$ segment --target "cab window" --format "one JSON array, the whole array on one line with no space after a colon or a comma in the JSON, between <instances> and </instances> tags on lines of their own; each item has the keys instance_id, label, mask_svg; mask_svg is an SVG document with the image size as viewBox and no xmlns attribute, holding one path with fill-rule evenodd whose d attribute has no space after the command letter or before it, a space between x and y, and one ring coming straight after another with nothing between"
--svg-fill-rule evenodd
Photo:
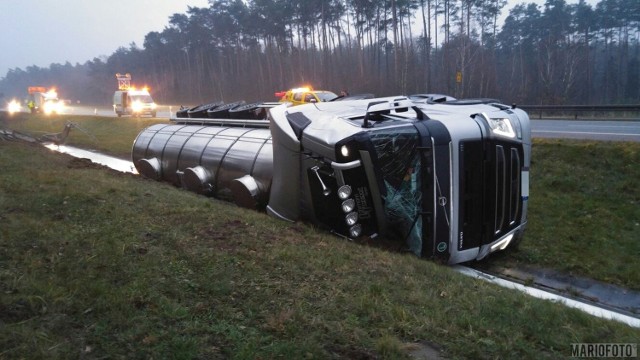
<instances>
[{"instance_id":1,"label":"cab window","mask_svg":"<svg viewBox=\"0 0 640 360\"><path fill-rule=\"evenodd\" d=\"M317 102L317 100L313 94L309 93L308 93L306 94L305 95L304 102Z\"/></svg>"},{"instance_id":2,"label":"cab window","mask_svg":"<svg viewBox=\"0 0 640 360\"><path fill-rule=\"evenodd\" d=\"M295 94L294 92L293 99L295 101L302 101L302 93L298 92L296 92Z\"/></svg>"}]
</instances>

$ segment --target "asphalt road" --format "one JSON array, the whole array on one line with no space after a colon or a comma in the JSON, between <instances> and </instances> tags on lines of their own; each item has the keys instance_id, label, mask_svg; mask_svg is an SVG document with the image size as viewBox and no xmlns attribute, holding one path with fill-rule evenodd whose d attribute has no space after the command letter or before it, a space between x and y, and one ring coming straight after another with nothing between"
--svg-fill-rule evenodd
<instances>
[{"instance_id":1,"label":"asphalt road","mask_svg":"<svg viewBox=\"0 0 640 360\"><path fill-rule=\"evenodd\" d=\"M106 106L82 106L74 105L72 106L67 106L64 111L65 114L80 115L93 115L111 117L117 117L112 107ZM169 118L172 112L174 116L176 112L181 107L178 105L158 105L156 117L161 118Z\"/></svg>"},{"instance_id":2,"label":"asphalt road","mask_svg":"<svg viewBox=\"0 0 640 360\"><path fill-rule=\"evenodd\" d=\"M531 120L532 126L532 136L535 138L559 138L586 139L608 141L640 141L640 120L632 121L613 121L599 120L595 121L579 120Z\"/></svg>"}]
</instances>

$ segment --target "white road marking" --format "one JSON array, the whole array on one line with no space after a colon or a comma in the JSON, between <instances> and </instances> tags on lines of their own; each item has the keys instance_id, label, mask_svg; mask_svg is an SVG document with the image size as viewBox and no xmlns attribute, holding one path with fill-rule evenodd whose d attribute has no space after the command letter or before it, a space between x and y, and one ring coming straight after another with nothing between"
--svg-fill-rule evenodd
<instances>
[{"instance_id":1,"label":"white road marking","mask_svg":"<svg viewBox=\"0 0 640 360\"><path fill-rule=\"evenodd\" d=\"M591 132L569 131L551 130L532 130L532 133L544 133L565 134L585 134L600 135L621 136L640 136L640 133L613 133Z\"/></svg>"},{"instance_id":2,"label":"white road marking","mask_svg":"<svg viewBox=\"0 0 640 360\"><path fill-rule=\"evenodd\" d=\"M556 294L503 279L466 267L458 265L453 267L453 269L465 275L490 282L506 288L517 290L534 297L541 299L549 300L560 303L566 306L580 310L597 317L617 321L636 328L640 328L640 319L629 316L582 302L565 297Z\"/></svg>"}]
</instances>

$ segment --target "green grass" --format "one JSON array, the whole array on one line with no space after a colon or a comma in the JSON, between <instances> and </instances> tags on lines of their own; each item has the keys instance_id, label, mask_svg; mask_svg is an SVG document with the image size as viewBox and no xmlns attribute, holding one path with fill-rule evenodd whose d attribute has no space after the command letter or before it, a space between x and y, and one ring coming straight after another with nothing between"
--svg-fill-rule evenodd
<instances>
[{"instance_id":1,"label":"green grass","mask_svg":"<svg viewBox=\"0 0 640 360\"><path fill-rule=\"evenodd\" d=\"M49 151L37 145L0 141L0 301L0 358L58 359L77 358L252 358L403 358L422 341L436 345L448 359L552 359L569 356L571 342L637 342L640 330L596 318L569 308L462 276L451 269L407 255L345 241L305 225L282 222L265 215L137 177L109 171L86 162Z\"/></svg>"},{"instance_id":2,"label":"green grass","mask_svg":"<svg viewBox=\"0 0 640 360\"><path fill-rule=\"evenodd\" d=\"M499 257L498 262L515 263L551 268L575 275L580 275L634 289L640 291L640 198L640 143L563 140L534 140L531 170L531 185L528 228L518 251Z\"/></svg>"},{"instance_id":3,"label":"green grass","mask_svg":"<svg viewBox=\"0 0 640 360\"><path fill-rule=\"evenodd\" d=\"M154 118L128 117L119 118L115 117L85 116L79 115L52 115L20 113L9 116L5 112L0 112L0 126L5 126L19 132L38 138L45 134L60 133L67 122L73 122L79 128L72 128L65 144L84 148L98 150L116 156L127 159L131 158L131 151L134 139L141 130L153 124L160 123L169 123L168 119Z\"/></svg>"}]
</instances>

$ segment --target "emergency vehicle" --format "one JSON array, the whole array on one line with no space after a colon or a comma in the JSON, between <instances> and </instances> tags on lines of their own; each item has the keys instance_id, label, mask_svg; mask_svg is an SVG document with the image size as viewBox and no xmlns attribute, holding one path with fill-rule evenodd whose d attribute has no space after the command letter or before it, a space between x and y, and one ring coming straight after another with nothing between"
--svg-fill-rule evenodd
<instances>
[{"instance_id":1,"label":"emergency vehicle","mask_svg":"<svg viewBox=\"0 0 640 360\"><path fill-rule=\"evenodd\" d=\"M310 87L300 87L298 88L294 88L287 91L276 92L275 96L280 98L279 102L283 103L285 102L290 103L293 105L301 105L311 103L329 102L339 97L331 91L318 90L314 90Z\"/></svg>"},{"instance_id":2,"label":"emergency vehicle","mask_svg":"<svg viewBox=\"0 0 640 360\"><path fill-rule=\"evenodd\" d=\"M156 110L157 106L146 87L138 90L131 86L130 82L131 78L131 74L120 75L122 74L116 74L119 88L114 94L113 99L113 105L114 111L118 117L125 115L139 116L148 115L152 117L156 117Z\"/></svg>"},{"instance_id":3,"label":"emergency vehicle","mask_svg":"<svg viewBox=\"0 0 640 360\"><path fill-rule=\"evenodd\" d=\"M27 106L31 113L44 113L48 115L53 114L62 113L64 109L64 102L59 99L56 89L52 88L48 90L45 87L37 86L28 87L28 93Z\"/></svg>"}]
</instances>

